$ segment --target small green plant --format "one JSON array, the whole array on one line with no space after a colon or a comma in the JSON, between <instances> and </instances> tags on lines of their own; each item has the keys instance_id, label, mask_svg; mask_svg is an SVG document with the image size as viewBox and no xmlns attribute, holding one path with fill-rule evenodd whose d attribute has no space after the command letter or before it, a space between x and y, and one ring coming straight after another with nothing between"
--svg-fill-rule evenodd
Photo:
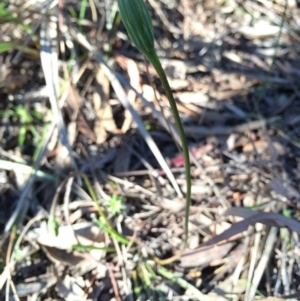
<instances>
[{"instance_id":1,"label":"small green plant","mask_svg":"<svg viewBox=\"0 0 300 301\"><path fill-rule=\"evenodd\" d=\"M14 23L21 27L24 30L28 32L32 31L31 30L30 26L23 23L12 13L7 9L7 4L10 2L8 1L1 1L0 6L0 24L8 23Z\"/></svg>"},{"instance_id":2,"label":"small green plant","mask_svg":"<svg viewBox=\"0 0 300 301\"><path fill-rule=\"evenodd\" d=\"M56 237L57 235L58 237L59 225L56 219L52 216L50 216L48 220L47 226L48 230L49 233Z\"/></svg>"},{"instance_id":3,"label":"small green plant","mask_svg":"<svg viewBox=\"0 0 300 301\"><path fill-rule=\"evenodd\" d=\"M95 219L95 223L99 225L102 229L112 236L121 243L128 245L130 240L118 233L111 225L108 220L104 211L100 205L97 198L95 191L93 188L91 183L85 173L79 171L70 173L59 186L57 189L52 201L51 207L48 220L48 231L55 236L58 234L58 224L55 218L55 211L56 205L58 201L60 193L67 183L69 179L77 176L81 176L84 181L91 198L96 206L99 215L99 219Z\"/></svg>"},{"instance_id":4,"label":"small green plant","mask_svg":"<svg viewBox=\"0 0 300 301\"><path fill-rule=\"evenodd\" d=\"M20 22L12 13L7 10L6 6L8 1L2 1L4 2L0 3L0 23L13 22L17 24L20 24Z\"/></svg>"},{"instance_id":5,"label":"small green plant","mask_svg":"<svg viewBox=\"0 0 300 301\"><path fill-rule=\"evenodd\" d=\"M19 136L18 143L19 141L19 146L23 146L25 142L27 129L29 129L32 134L34 138L34 144L37 144L40 139L40 136L35 128L32 124L34 121L32 115L36 117L41 121L42 117L39 113L32 111L29 113L24 107L24 106L19 105L17 106L16 107L16 113L17 115L20 119L21 123L19 132ZM26 123L27 124L29 125L27 127ZM24 123L25 125L22 124Z\"/></svg>"},{"instance_id":6,"label":"small green plant","mask_svg":"<svg viewBox=\"0 0 300 301\"><path fill-rule=\"evenodd\" d=\"M11 13L7 7L10 1L8 0L2 0L0 4L0 27L4 24L9 23L9 25L13 25L14 24L24 31L28 33L31 33L31 28L28 24L24 24L17 16L17 12ZM20 50L25 53L32 54L38 56L40 52L36 50L27 46L18 45L15 41L0 41L0 54L14 49Z\"/></svg>"},{"instance_id":7,"label":"small green plant","mask_svg":"<svg viewBox=\"0 0 300 301\"><path fill-rule=\"evenodd\" d=\"M121 213L125 208L125 207L123 203L123 198L124 197L113 194L107 202L109 214L110 212L113 215L117 215Z\"/></svg>"},{"instance_id":8,"label":"small green plant","mask_svg":"<svg viewBox=\"0 0 300 301\"><path fill-rule=\"evenodd\" d=\"M178 254L171 258L158 262L161 264L168 264L180 257L187 245L188 239L188 233L189 213L191 201L191 181L190 166L189 151L185 134L174 98L166 76L156 52L154 45L154 32L150 14L144 1L145 0L118 0L119 9L121 18L130 38L141 53L145 55L145 56L153 66L158 74L166 92L175 121L180 136L182 147L185 163L186 184L187 188L186 197L185 224L185 236L183 249Z\"/></svg>"},{"instance_id":9,"label":"small green plant","mask_svg":"<svg viewBox=\"0 0 300 301\"><path fill-rule=\"evenodd\" d=\"M32 110L28 111L24 106L20 105L15 106L11 105L9 110L5 112L0 111L0 117L6 115L11 117L15 117L19 119L21 124L20 124L19 128L18 139L18 143L20 147L23 147L26 139L26 133L29 131L32 135L34 139L33 144L37 144L40 140L40 135L36 129L33 124L35 120L42 121L42 116L39 112Z\"/></svg>"}]
</instances>

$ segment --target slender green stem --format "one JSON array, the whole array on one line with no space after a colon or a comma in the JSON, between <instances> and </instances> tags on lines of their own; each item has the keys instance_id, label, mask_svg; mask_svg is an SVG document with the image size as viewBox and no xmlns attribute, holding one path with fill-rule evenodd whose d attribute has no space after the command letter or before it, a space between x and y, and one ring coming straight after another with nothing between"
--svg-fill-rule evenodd
<instances>
[{"instance_id":1,"label":"slender green stem","mask_svg":"<svg viewBox=\"0 0 300 301\"><path fill-rule=\"evenodd\" d=\"M175 121L179 134L181 141L184 159L185 163L186 189L186 199L185 220L185 230L184 249L186 248L188 241L188 233L189 215L191 203L191 181L190 164L189 151L187 141L183 127L175 101L168 81L159 59L157 55L155 50L147 53L144 53L147 58L152 64L158 74L163 85L170 104L171 108Z\"/></svg>"},{"instance_id":2,"label":"slender green stem","mask_svg":"<svg viewBox=\"0 0 300 301\"><path fill-rule=\"evenodd\" d=\"M163 85L170 104L177 128L178 129L182 146L185 163L186 186L187 184L186 194L185 227L185 237L182 250L177 255L165 260L154 259L161 264L168 264L179 258L186 248L188 241L188 234L189 214L191 203L191 182L190 165L189 152L186 138L182 124L173 95L164 71L162 67L159 59L155 50L154 37L154 32L150 14L144 0L118 0L119 10L123 23L127 30L129 36L140 52L144 54L156 70L160 78Z\"/></svg>"},{"instance_id":3,"label":"slender green stem","mask_svg":"<svg viewBox=\"0 0 300 301\"><path fill-rule=\"evenodd\" d=\"M171 272L164 268L165 267L158 266L157 268L157 272L164 277L176 283L183 288L190 291L199 301L207 301L209 298L198 290L197 288L182 278L175 275Z\"/></svg>"}]
</instances>

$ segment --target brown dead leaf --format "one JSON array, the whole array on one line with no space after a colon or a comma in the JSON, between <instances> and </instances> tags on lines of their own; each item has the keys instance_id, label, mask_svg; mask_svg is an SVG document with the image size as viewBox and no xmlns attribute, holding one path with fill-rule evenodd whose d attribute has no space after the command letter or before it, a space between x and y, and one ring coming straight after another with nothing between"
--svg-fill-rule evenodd
<instances>
[{"instance_id":1,"label":"brown dead leaf","mask_svg":"<svg viewBox=\"0 0 300 301\"><path fill-rule=\"evenodd\" d=\"M71 85L69 85L69 92L66 101L67 106L66 107L67 110L71 120L74 121L75 121L79 112L80 108L82 105L82 98L79 94L76 88L75 88Z\"/></svg>"},{"instance_id":2,"label":"brown dead leaf","mask_svg":"<svg viewBox=\"0 0 300 301\"><path fill-rule=\"evenodd\" d=\"M94 141L96 140L95 135L93 131L85 118L84 114L81 110L81 108L83 104L83 100L76 88L71 85L69 85L69 91L68 96L66 101L67 103L66 109L67 109L69 116L71 121L68 126L68 137L71 145L73 145L77 135L77 133L76 128L81 133L87 137Z\"/></svg>"},{"instance_id":3,"label":"brown dead leaf","mask_svg":"<svg viewBox=\"0 0 300 301\"><path fill-rule=\"evenodd\" d=\"M258 223L264 224L269 226L280 227L286 227L295 232L300 233L300 222L292 218L289 218L277 213L267 212L263 212L263 213L250 210L246 208L230 208L224 212L224 215L232 215L236 216L245 217L245 219L239 222L234 223L231 227L219 235L216 236L209 240L205 245L211 245L216 244L222 241L225 241L231 238L235 235L243 232L247 230L249 226Z\"/></svg>"},{"instance_id":4,"label":"brown dead leaf","mask_svg":"<svg viewBox=\"0 0 300 301\"><path fill-rule=\"evenodd\" d=\"M68 142L72 147L77 137L77 126L76 119L80 116L79 112L81 104L82 103L81 98L76 89L69 85L68 88L68 95L66 101L67 104L66 109L67 110L71 120L67 126L67 130ZM56 151L55 162L60 166L66 166L71 164L71 160L69 151L67 147L59 140ZM88 131L86 133L88 136Z\"/></svg>"},{"instance_id":5,"label":"brown dead leaf","mask_svg":"<svg viewBox=\"0 0 300 301\"><path fill-rule=\"evenodd\" d=\"M82 110L78 116L77 123L77 125L78 131L84 135L86 137L90 139L94 142L96 142L96 136L90 125L89 125L82 112Z\"/></svg>"},{"instance_id":6,"label":"brown dead leaf","mask_svg":"<svg viewBox=\"0 0 300 301\"><path fill-rule=\"evenodd\" d=\"M251 54L251 61L257 66L263 70L267 72L269 72L269 68L270 68L265 61L264 61L258 56L254 54Z\"/></svg>"},{"instance_id":7,"label":"brown dead leaf","mask_svg":"<svg viewBox=\"0 0 300 301\"><path fill-rule=\"evenodd\" d=\"M254 141L247 143L248 144L244 145L243 150L245 152L250 152L254 151L254 149L260 154L261 154L266 151L270 148L270 144L268 141L264 140L256 140L258 141ZM279 155L284 155L286 151L284 146L280 143L276 141L272 142L272 145L276 151Z\"/></svg>"},{"instance_id":8,"label":"brown dead leaf","mask_svg":"<svg viewBox=\"0 0 300 301\"><path fill-rule=\"evenodd\" d=\"M227 255L229 251L232 247L234 243L230 242L225 244L221 246L215 246L201 247L195 250L186 252L183 255L180 260L180 265L184 268L190 268L198 266L208 265L213 261L221 259Z\"/></svg>"},{"instance_id":9,"label":"brown dead leaf","mask_svg":"<svg viewBox=\"0 0 300 301\"><path fill-rule=\"evenodd\" d=\"M71 121L69 125L68 126L68 135L70 142L72 146L77 136L77 133L76 128L81 133L95 142L96 138L94 133L87 121L81 109L83 104L83 100L81 96L75 88L70 85L69 89L69 93L67 98L67 102L68 104L67 109L69 113Z\"/></svg>"},{"instance_id":10,"label":"brown dead leaf","mask_svg":"<svg viewBox=\"0 0 300 301\"><path fill-rule=\"evenodd\" d=\"M112 109L108 101L109 95L109 82L107 78L103 72L100 68L96 75L96 78L98 85L96 85L96 90L93 94L93 101L96 117L94 125L94 130L96 137L97 144L101 144L106 141L107 136L108 132L113 133L119 131L114 121Z\"/></svg>"},{"instance_id":11,"label":"brown dead leaf","mask_svg":"<svg viewBox=\"0 0 300 301\"><path fill-rule=\"evenodd\" d=\"M80 254L75 255L74 252L67 252L67 251L56 248L50 247L44 247L43 249L50 260L56 263L67 265L75 266L79 263L85 259L85 257Z\"/></svg>"}]
</instances>

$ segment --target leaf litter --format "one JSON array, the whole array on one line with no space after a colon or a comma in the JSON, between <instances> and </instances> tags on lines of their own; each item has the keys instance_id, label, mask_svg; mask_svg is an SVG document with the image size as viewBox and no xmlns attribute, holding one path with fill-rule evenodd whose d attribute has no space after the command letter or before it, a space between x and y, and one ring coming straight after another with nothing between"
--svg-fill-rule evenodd
<instances>
[{"instance_id":1,"label":"leaf litter","mask_svg":"<svg viewBox=\"0 0 300 301\"><path fill-rule=\"evenodd\" d=\"M299 286L299 145L299 38L297 29L300 12L296 1L175 1L149 1L157 42L156 48L162 60L183 121L193 160L191 169L193 198L191 210L189 248L178 261L165 267L154 263L153 257L168 258L178 251L184 235L184 159L173 141L178 139L171 113L162 88L153 69L146 66L142 57L130 43L122 25L116 18L116 1L59 1L39 2L11 0L0 6L0 64L0 172L1 238L0 273L1 300L243 300L296 300L300 299ZM58 226L57 237L48 231L46 224L56 190L71 171L84 171L90 180L97 199L112 228L127 239L121 243L107 225L99 218L99 212L85 183L75 176L72 187L62 189L53 213ZM24 120L18 114L20 105L31 118ZM117 200L118 214L108 206L117 206L112 200Z\"/></svg>"}]
</instances>

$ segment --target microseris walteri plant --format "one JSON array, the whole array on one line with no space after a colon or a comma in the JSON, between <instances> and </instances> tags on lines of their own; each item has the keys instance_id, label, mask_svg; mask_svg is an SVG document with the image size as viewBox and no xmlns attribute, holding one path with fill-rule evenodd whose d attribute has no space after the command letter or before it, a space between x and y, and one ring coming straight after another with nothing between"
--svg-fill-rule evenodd
<instances>
[{"instance_id":1,"label":"microseris walteri plant","mask_svg":"<svg viewBox=\"0 0 300 301\"><path fill-rule=\"evenodd\" d=\"M144 0L118 0L119 9L121 18L130 38L134 44L139 50L151 63L159 76L164 88L169 101L174 118L180 137L185 163L185 171L187 191L186 192L185 228L185 237L183 249L177 256L173 257L168 260L160 261L160 263L169 263L171 262L180 256L187 245L188 237L188 231L189 213L191 202L191 184L190 163L188 145L177 107L166 76L156 52L154 44L154 31L150 14Z\"/></svg>"},{"instance_id":2,"label":"microseris walteri plant","mask_svg":"<svg viewBox=\"0 0 300 301\"><path fill-rule=\"evenodd\" d=\"M152 23L151 19L150 14L143 0L118 0L119 9L122 21L127 31L130 38L137 48L147 57L147 55L153 55L153 51L155 54L154 41L154 35Z\"/></svg>"}]
</instances>

